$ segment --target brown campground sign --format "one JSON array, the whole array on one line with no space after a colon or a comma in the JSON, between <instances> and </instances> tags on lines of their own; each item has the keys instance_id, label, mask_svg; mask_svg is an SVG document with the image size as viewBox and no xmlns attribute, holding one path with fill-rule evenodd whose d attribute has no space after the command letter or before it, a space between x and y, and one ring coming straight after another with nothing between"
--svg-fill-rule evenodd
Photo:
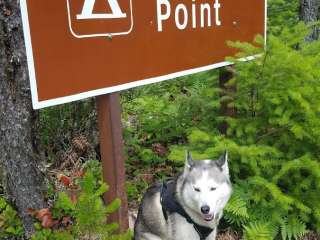
<instances>
[{"instance_id":1,"label":"brown campground sign","mask_svg":"<svg viewBox=\"0 0 320 240\"><path fill-rule=\"evenodd\" d=\"M252 41L256 34L265 35L266 7L265 0L56 0L52 1L42 0L21 0L21 7L34 109L60 104L152 83L227 65L224 57L234 54L236 50L229 48L226 44L226 40Z\"/></svg>"}]
</instances>

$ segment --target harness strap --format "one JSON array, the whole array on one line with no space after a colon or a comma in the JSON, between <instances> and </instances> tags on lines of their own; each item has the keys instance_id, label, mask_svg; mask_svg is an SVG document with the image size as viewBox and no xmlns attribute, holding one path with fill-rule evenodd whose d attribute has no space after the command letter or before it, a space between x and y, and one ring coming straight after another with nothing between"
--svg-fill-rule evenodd
<instances>
[{"instance_id":1,"label":"harness strap","mask_svg":"<svg viewBox=\"0 0 320 240\"><path fill-rule=\"evenodd\" d=\"M168 213L166 212L173 213L177 213L179 214L187 220L187 222L191 223L198 234L200 238L200 240L204 240L210 235L213 230L213 229L198 224L193 221L192 219L186 212L180 204L176 201L175 194L175 182L172 180L167 182L163 182L160 194L160 203L161 201L163 215L166 221L168 220Z\"/></svg>"}]
</instances>

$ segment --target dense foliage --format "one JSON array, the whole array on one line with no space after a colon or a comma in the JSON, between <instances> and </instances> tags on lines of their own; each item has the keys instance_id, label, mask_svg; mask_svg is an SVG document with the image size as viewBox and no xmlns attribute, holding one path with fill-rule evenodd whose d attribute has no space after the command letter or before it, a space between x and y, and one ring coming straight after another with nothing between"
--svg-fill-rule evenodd
<instances>
[{"instance_id":1,"label":"dense foliage","mask_svg":"<svg viewBox=\"0 0 320 240\"><path fill-rule=\"evenodd\" d=\"M225 220L235 228L243 228L246 239L272 239L277 236L283 239L296 239L305 234L307 229L320 230L320 205L318 199L320 195L320 166L319 162L320 96L320 42L305 43L304 39L308 31L302 23L289 30L285 27L279 37L269 36L267 50L258 58L250 62L246 62L229 59L236 62L236 76L227 84L234 84L238 87L236 92L227 92L228 96L232 101L229 106L237 108L237 118L226 117L229 127L227 136L221 136L215 131L210 132L195 128L190 131L188 148L194 150L199 158L216 157L226 148L231 154L231 171L235 190L231 201L226 209ZM264 41L258 37L254 46L247 43L230 43L230 45L241 50L237 57L256 54L260 51L257 46ZM173 160L181 160L184 153L183 147L173 147L170 157Z\"/></svg>"}]
</instances>

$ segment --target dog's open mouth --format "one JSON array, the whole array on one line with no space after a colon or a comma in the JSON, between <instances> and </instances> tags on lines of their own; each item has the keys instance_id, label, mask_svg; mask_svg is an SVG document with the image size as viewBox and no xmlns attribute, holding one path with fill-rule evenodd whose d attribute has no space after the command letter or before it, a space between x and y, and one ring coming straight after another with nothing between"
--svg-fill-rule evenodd
<instances>
[{"instance_id":1,"label":"dog's open mouth","mask_svg":"<svg viewBox=\"0 0 320 240\"><path fill-rule=\"evenodd\" d=\"M203 214L203 217L205 221L212 221L214 217L214 214Z\"/></svg>"}]
</instances>

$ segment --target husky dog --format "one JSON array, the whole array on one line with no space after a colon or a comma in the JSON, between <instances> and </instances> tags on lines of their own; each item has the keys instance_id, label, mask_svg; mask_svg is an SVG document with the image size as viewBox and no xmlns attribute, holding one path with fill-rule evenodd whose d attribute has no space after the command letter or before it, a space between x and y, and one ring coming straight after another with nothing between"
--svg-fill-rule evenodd
<instances>
[{"instance_id":1,"label":"husky dog","mask_svg":"<svg viewBox=\"0 0 320 240\"><path fill-rule=\"evenodd\" d=\"M228 161L228 156L227 152L217 160L208 160L194 161L188 151L184 171L184 172L174 179L151 187L146 192L142 200L135 225L134 240L213 240L216 238L217 228L219 221L222 216L223 209L230 197L232 190L229 176Z\"/></svg>"}]
</instances>

